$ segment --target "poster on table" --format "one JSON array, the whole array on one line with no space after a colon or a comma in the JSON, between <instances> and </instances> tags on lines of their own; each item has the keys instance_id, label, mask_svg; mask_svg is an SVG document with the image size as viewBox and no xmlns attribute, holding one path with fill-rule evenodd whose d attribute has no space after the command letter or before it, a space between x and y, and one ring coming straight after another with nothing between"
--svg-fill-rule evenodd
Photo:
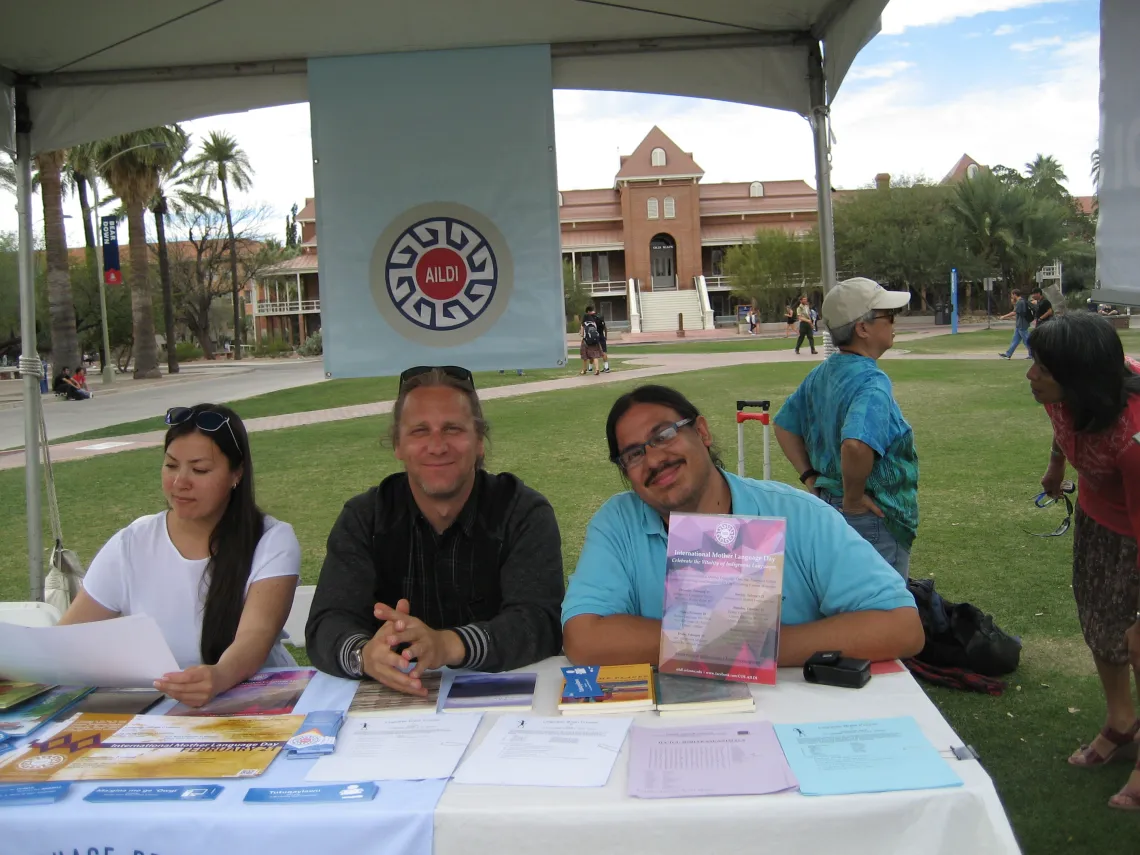
<instances>
[{"instance_id":1,"label":"poster on table","mask_svg":"<svg viewBox=\"0 0 1140 855\"><path fill-rule=\"evenodd\" d=\"M308 70L314 159L325 369L331 377L390 376L414 365L460 365L476 371L564 365L566 360L564 303L562 293L550 50L545 45L310 60Z\"/></svg>"}]
</instances>

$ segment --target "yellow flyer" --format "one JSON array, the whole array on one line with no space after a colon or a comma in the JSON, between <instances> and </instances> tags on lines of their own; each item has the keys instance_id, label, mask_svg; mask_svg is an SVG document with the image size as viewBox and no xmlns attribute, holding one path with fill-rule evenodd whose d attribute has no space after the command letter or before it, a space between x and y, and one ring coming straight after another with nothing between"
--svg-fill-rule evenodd
<instances>
[{"instance_id":1,"label":"yellow flyer","mask_svg":"<svg viewBox=\"0 0 1140 855\"><path fill-rule=\"evenodd\" d=\"M262 774L303 721L302 715L195 718L139 715L135 716L86 713L75 716L61 729L13 754L0 768L0 783L53 781L255 777Z\"/></svg>"}]
</instances>

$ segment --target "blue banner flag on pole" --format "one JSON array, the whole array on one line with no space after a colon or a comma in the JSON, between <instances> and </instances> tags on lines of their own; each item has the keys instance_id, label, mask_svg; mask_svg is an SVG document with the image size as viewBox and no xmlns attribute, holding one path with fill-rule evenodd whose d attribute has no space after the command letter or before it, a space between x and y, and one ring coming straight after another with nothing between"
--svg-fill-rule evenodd
<instances>
[{"instance_id":1,"label":"blue banner flag on pole","mask_svg":"<svg viewBox=\"0 0 1140 855\"><path fill-rule=\"evenodd\" d=\"M117 218L109 215L101 217L101 237L103 256L104 283L108 285L118 285L122 283L119 249L117 241Z\"/></svg>"}]
</instances>

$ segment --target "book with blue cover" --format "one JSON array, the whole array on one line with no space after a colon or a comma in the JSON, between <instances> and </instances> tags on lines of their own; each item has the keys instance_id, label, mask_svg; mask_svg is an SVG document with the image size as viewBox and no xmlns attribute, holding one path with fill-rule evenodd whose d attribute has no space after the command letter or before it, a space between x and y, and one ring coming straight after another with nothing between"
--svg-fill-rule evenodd
<instances>
[{"instance_id":1,"label":"book with blue cover","mask_svg":"<svg viewBox=\"0 0 1140 855\"><path fill-rule=\"evenodd\" d=\"M442 705L443 712L502 711L527 711L532 709L537 677L536 673L516 673L486 674L456 674Z\"/></svg>"},{"instance_id":2,"label":"book with blue cover","mask_svg":"<svg viewBox=\"0 0 1140 855\"><path fill-rule=\"evenodd\" d=\"M0 739L7 738L13 739L30 735L74 706L94 689L83 687L56 687L14 708L0 712Z\"/></svg>"}]
</instances>

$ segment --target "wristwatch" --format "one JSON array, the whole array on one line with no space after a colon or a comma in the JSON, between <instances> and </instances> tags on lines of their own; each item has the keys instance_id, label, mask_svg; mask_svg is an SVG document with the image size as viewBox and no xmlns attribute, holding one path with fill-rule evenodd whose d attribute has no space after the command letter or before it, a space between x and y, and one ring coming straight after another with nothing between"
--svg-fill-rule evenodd
<instances>
[{"instance_id":1,"label":"wristwatch","mask_svg":"<svg viewBox=\"0 0 1140 855\"><path fill-rule=\"evenodd\" d=\"M806 481L810 478L814 477L818 477L822 475L822 473L815 469L810 467L798 476L801 483L806 485Z\"/></svg>"},{"instance_id":2,"label":"wristwatch","mask_svg":"<svg viewBox=\"0 0 1140 855\"><path fill-rule=\"evenodd\" d=\"M367 643L367 639L362 639L356 643L352 649L348 652L348 661L350 676L360 678L364 676L364 672L362 658L362 652Z\"/></svg>"}]
</instances>

